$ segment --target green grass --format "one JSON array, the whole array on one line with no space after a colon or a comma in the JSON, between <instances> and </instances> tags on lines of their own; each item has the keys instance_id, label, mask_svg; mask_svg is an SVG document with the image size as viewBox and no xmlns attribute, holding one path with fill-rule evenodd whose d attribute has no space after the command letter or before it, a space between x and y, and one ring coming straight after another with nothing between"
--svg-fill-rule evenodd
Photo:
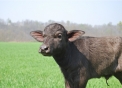
<instances>
[{"instance_id":1,"label":"green grass","mask_svg":"<svg viewBox=\"0 0 122 88\"><path fill-rule=\"evenodd\" d=\"M64 88L64 80L61 72L58 66L55 62L52 57L45 57L38 53L38 48L39 50L40 43L7 43L1 42L0 45L0 88ZM87 88L122 88L122 86L116 78L113 77L109 79L108 82L110 86L107 86L104 78L96 79L89 80L88 85L87 83Z\"/></svg>"}]
</instances>

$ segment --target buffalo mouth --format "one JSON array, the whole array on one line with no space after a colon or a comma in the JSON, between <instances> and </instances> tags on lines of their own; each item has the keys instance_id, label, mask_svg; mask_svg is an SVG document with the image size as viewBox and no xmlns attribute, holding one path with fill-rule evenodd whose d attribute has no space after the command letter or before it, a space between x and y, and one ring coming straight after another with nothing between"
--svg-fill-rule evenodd
<instances>
[{"instance_id":1,"label":"buffalo mouth","mask_svg":"<svg viewBox=\"0 0 122 88\"><path fill-rule=\"evenodd\" d=\"M43 52L40 53L44 56L52 56L52 54L48 52L49 53Z\"/></svg>"},{"instance_id":2,"label":"buffalo mouth","mask_svg":"<svg viewBox=\"0 0 122 88\"><path fill-rule=\"evenodd\" d=\"M50 51L50 50L45 51L40 49L39 48L39 53L43 55L44 56L52 56L52 55Z\"/></svg>"},{"instance_id":3,"label":"buffalo mouth","mask_svg":"<svg viewBox=\"0 0 122 88\"><path fill-rule=\"evenodd\" d=\"M42 53L43 56L53 56L49 53Z\"/></svg>"}]
</instances>

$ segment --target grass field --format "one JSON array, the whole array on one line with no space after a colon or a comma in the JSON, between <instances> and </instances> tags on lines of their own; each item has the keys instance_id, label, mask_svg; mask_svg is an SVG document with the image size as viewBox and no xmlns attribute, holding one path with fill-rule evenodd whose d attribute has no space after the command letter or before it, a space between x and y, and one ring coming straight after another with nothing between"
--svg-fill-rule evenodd
<instances>
[{"instance_id":1,"label":"grass field","mask_svg":"<svg viewBox=\"0 0 122 88\"><path fill-rule=\"evenodd\" d=\"M38 48L39 50L40 43L7 43L1 42L0 45L0 88L64 88L64 80L60 70L58 66L55 62L52 57L44 57L40 54L38 52ZM122 86L116 78L113 77L109 79L108 82L110 86L107 86L104 78L96 79L89 80L88 85L87 83L87 88L122 88Z\"/></svg>"}]
</instances>

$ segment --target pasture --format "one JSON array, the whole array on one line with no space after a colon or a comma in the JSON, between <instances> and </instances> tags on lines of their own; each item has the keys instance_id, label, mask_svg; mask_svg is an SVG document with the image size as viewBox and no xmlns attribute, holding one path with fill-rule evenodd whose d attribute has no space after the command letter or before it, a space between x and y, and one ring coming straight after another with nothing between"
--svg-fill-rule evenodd
<instances>
[{"instance_id":1,"label":"pasture","mask_svg":"<svg viewBox=\"0 0 122 88\"><path fill-rule=\"evenodd\" d=\"M58 66L52 57L45 57L38 53L38 50L40 46L40 43L35 42L31 43L17 43L13 42L13 43L4 42L0 42L0 88L64 88L64 81L63 76ZM87 85L87 88L122 88L122 86L119 82L115 77L113 77L108 80L108 82L109 86L107 86L105 78L95 79L90 79Z\"/></svg>"}]
</instances>

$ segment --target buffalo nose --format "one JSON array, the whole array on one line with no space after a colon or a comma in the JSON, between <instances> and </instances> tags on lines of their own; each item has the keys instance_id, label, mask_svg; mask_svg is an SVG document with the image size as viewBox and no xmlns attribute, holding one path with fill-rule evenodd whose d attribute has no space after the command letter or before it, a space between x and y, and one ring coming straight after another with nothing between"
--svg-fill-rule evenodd
<instances>
[{"instance_id":1,"label":"buffalo nose","mask_svg":"<svg viewBox=\"0 0 122 88\"><path fill-rule=\"evenodd\" d=\"M49 47L45 45L42 45L40 48L39 53L48 53L49 49Z\"/></svg>"}]
</instances>

